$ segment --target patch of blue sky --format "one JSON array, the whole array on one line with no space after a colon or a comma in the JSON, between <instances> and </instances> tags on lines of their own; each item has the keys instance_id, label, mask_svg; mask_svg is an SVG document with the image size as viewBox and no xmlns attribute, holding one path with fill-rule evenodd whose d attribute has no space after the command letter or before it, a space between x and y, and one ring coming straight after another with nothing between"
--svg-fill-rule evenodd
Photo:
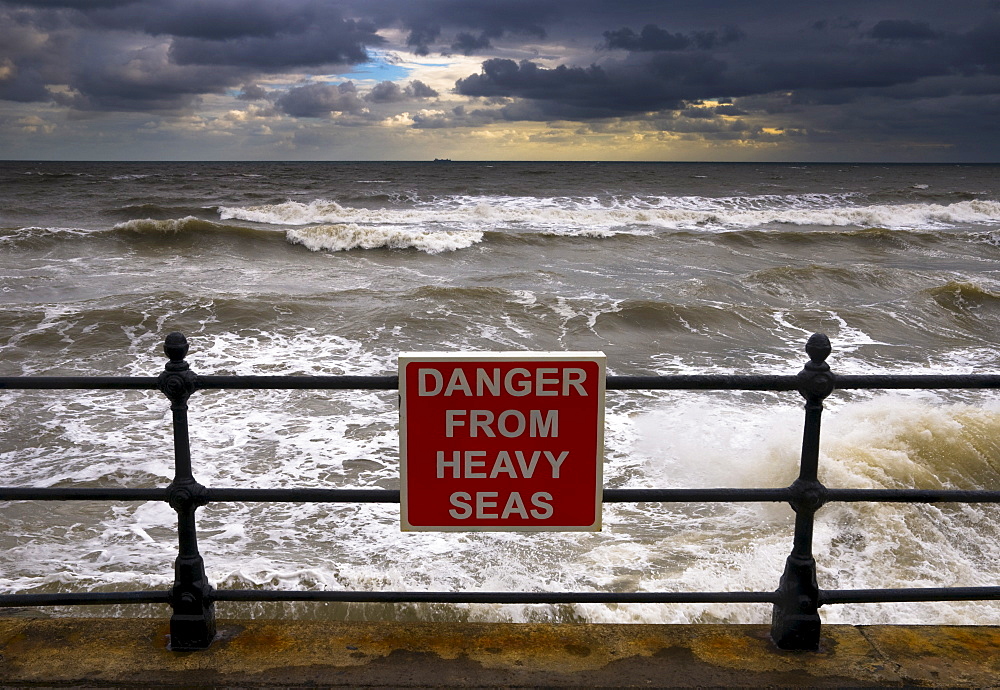
<instances>
[{"instance_id":1,"label":"patch of blue sky","mask_svg":"<svg viewBox=\"0 0 1000 690\"><path fill-rule=\"evenodd\" d=\"M339 75L345 80L360 81L402 81L410 75L412 68L392 62L384 55L371 51L372 60L358 65L350 72Z\"/></svg>"}]
</instances>

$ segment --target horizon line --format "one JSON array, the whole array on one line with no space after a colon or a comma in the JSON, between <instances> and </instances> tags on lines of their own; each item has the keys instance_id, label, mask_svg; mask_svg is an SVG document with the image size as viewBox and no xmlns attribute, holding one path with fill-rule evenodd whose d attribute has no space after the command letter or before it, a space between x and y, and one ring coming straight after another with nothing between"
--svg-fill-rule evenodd
<instances>
[{"instance_id":1,"label":"horizon line","mask_svg":"<svg viewBox=\"0 0 1000 690\"><path fill-rule=\"evenodd\" d=\"M503 159L297 159L135 159L128 158L116 159L54 158L11 158L0 159L0 163L146 163L150 164L165 163L197 164L248 163L313 163L317 164L332 163L344 164L349 163L384 164L392 163L463 164L614 164L723 165L1000 165L1000 161L909 161L887 160L825 160L821 161L795 160L648 160L639 159L633 160L597 159L580 160L530 159L517 160Z\"/></svg>"}]
</instances>

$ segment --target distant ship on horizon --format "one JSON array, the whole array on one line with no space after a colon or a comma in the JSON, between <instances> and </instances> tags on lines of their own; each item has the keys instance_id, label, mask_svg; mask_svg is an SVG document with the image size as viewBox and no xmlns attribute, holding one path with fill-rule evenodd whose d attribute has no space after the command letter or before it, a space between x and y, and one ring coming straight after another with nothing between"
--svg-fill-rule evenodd
<instances>
[{"instance_id":1,"label":"distant ship on horizon","mask_svg":"<svg viewBox=\"0 0 1000 690\"><path fill-rule=\"evenodd\" d=\"M451 162L453 161L449 158L435 158L433 162Z\"/></svg>"}]
</instances>

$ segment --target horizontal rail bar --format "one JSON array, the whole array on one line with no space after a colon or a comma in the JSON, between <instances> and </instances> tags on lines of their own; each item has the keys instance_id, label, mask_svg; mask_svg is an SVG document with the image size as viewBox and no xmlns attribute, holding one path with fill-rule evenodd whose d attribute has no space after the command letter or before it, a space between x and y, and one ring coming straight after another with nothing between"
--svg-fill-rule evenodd
<instances>
[{"instance_id":1,"label":"horizontal rail bar","mask_svg":"<svg viewBox=\"0 0 1000 690\"><path fill-rule=\"evenodd\" d=\"M1000 600L1000 587L952 587L946 588L882 589L848 590L820 590L819 597L820 604L921 602L977 600Z\"/></svg>"},{"instance_id":2,"label":"horizontal rail bar","mask_svg":"<svg viewBox=\"0 0 1000 690\"><path fill-rule=\"evenodd\" d=\"M775 592L639 593L521 592L396 592L374 591L292 591L270 590L216 590L212 595L213 601L244 602L289 601L356 602L375 603L493 603L518 604L607 603L774 603L777 597Z\"/></svg>"},{"instance_id":3,"label":"horizontal rail bar","mask_svg":"<svg viewBox=\"0 0 1000 690\"><path fill-rule=\"evenodd\" d=\"M0 500L6 501L19 500L92 500L115 501L133 501L168 500L168 489L164 488L139 489L119 488L59 488L55 487L41 488L0 487Z\"/></svg>"},{"instance_id":4,"label":"horizontal rail bar","mask_svg":"<svg viewBox=\"0 0 1000 690\"><path fill-rule=\"evenodd\" d=\"M730 488L707 488L703 489L603 489L603 503L674 502L777 502L788 501L794 494L789 488L766 488L752 489Z\"/></svg>"},{"instance_id":5,"label":"horizontal rail bar","mask_svg":"<svg viewBox=\"0 0 1000 690\"><path fill-rule=\"evenodd\" d=\"M607 390L707 390L796 391L803 381L796 375L666 375L662 376L606 376ZM241 376L197 375L195 387L202 390L223 389L357 390L361 389L382 390L398 390L398 376L311 376L307 375L287 376ZM886 375L833 375L835 388L846 390L869 389L982 389L1000 388L1000 375ZM157 389L158 377L83 376L0 376L0 389Z\"/></svg>"},{"instance_id":6,"label":"horizontal rail bar","mask_svg":"<svg viewBox=\"0 0 1000 690\"><path fill-rule=\"evenodd\" d=\"M827 489L824 494L827 502L886 502L931 503L957 502L966 503L1000 503L1000 491L984 490L931 490L909 489Z\"/></svg>"},{"instance_id":7,"label":"horizontal rail bar","mask_svg":"<svg viewBox=\"0 0 1000 690\"><path fill-rule=\"evenodd\" d=\"M64 605L97 605L150 603L159 604L170 604L170 591L129 591L122 592L51 593L43 594L12 594L0 595L0 608L28 606Z\"/></svg>"},{"instance_id":8,"label":"horizontal rail bar","mask_svg":"<svg viewBox=\"0 0 1000 690\"><path fill-rule=\"evenodd\" d=\"M399 490L375 489L330 489L296 488L257 489L249 488L206 488L202 498L208 502L271 502L400 503ZM604 489L602 498L604 503L681 502L789 502L797 496L791 488L706 488L702 489ZM827 489L824 494L824 502L975 503L1000 503L1000 491L978 490L862 489ZM29 500L43 500L168 501L169 488L130 489L126 488L64 488L0 487L0 501Z\"/></svg>"},{"instance_id":9,"label":"horizontal rail bar","mask_svg":"<svg viewBox=\"0 0 1000 690\"><path fill-rule=\"evenodd\" d=\"M305 390L309 389L324 390L364 389L381 390L391 390L399 388L397 376L309 376L305 375L289 376L236 376L198 375L195 380L195 388L204 390L215 389L225 390L240 389L262 389L266 390L283 389Z\"/></svg>"},{"instance_id":10,"label":"horizontal rail bar","mask_svg":"<svg viewBox=\"0 0 1000 690\"><path fill-rule=\"evenodd\" d=\"M801 380L795 375L671 375L667 376L606 376L606 389L611 390L749 390L794 391L801 385Z\"/></svg>"},{"instance_id":11,"label":"horizontal rail bar","mask_svg":"<svg viewBox=\"0 0 1000 690\"><path fill-rule=\"evenodd\" d=\"M400 491L379 489L304 489L300 488L268 489L208 488L203 497L210 502L342 502L369 503L400 503Z\"/></svg>"},{"instance_id":12,"label":"horizontal rail bar","mask_svg":"<svg viewBox=\"0 0 1000 690\"><path fill-rule=\"evenodd\" d=\"M833 377L836 389L851 390L860 389L983 389L1000 388L1000 375L900 375L893 374L879 375L842 375L838 374Z\"/></svg>"},{"instance_id":13,"label":"horizontal rail bar","mask_svg":"<svg viewBox=\"0 0 1000 690\"><path fill-rule=\"evenodd\" d=\"M0 376L0 389L13 389L28 390L43 389L47 390L62 389L157 389L158 377L93 376Z\"/></svg>"}]
</instances>

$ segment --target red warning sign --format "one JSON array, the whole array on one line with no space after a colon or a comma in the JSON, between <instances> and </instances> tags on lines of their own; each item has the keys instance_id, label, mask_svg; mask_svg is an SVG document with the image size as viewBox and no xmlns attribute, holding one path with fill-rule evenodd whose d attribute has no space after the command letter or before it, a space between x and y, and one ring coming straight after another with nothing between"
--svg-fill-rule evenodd
<instances>
[{"instance_id":1,"label":"red warning sign","mask_svg":"<svg viewBox=\"0 0 1000 690\"><path fill-rule=\"evenodd\" d=\"M575 353L404 353L399 356L401 480L401 526L404 531L597 531L601 529L605 357L602 352Z\"/></svg>"}]
</instances>

